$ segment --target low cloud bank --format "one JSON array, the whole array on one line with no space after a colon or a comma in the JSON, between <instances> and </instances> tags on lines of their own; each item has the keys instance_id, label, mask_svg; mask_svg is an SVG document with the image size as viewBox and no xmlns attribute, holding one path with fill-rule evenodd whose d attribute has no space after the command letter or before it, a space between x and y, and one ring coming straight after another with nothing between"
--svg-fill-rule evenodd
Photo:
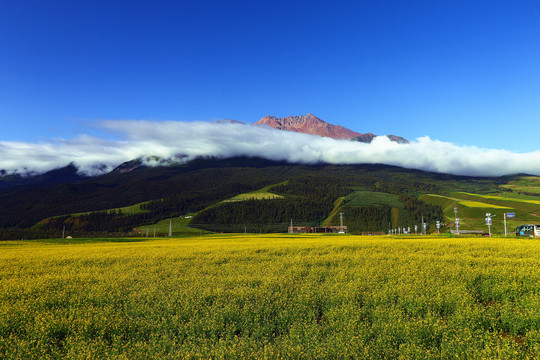
<instances>
[{"instance_id":1,"label":"low cloud bank","mask_svg":"<svg viewBox=\"0 0 540 360\"><path fill-rule=\"evenodd\" d=\"M255 156L267 159L311 164L321 162L339 164L379 163L423 170L461 175L482 176L496 176L520 173L540 175L540 151L525 153L515 153L504 150L486 149L443 142L422 137L408 144L398 144L385 137L378 137L370 144L341 140L233 123L184 122L168 121L157 122L149 121L120 120L100 122L101 129L110 135L116 135L117 140L107 140L82 134L74 139L58 139L37 143L11 142L0 142L0 168L9 173L39 173L74 163L84 174L97 175L109 171L123 162L151 155L166 159L174 159L183 154L187 160L200 156L232 157L237 156Z\"/></svg>"}]
</instances>

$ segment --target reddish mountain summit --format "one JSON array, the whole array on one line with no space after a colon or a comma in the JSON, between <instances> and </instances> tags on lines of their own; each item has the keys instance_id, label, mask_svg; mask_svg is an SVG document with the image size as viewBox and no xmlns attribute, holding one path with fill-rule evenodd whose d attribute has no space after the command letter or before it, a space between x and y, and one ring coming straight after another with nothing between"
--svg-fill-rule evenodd
<instances>
[{"instance_id":1,"label":"reddish mountain summit","mask_svg":"<svg viewBox=\"0 0 540 360\"><path fill-rule=\"evenodd\" d=\"M335 139L350 139L365 135L338 125L332 125L309 113L307 115L295 116L291 116L283 118L277 118L273 116L265 116L253 125L263 125L272 127L277 129L303 133L312 134Z\"/></svg>"},{"instance_id":2,"label":"reddish mountain summit","mask_svg":"<svg viewBox=\"0 0 540 360\"><path fill-rule=\"evenodd\" d=\"M309 113L307 115L293 116L282 118L277 118L274 116L266 116L253 124L260 126L267 126L281 130L318 135L324 137L329 137L335 139L348 139L361 142L370 143L377 135L370 133L363 134L351 130L339 125L332 125ZM398 143L408 143L409 141L405 138L393 135L388 135L389 139Z\"/></svg>"}]
</instances>

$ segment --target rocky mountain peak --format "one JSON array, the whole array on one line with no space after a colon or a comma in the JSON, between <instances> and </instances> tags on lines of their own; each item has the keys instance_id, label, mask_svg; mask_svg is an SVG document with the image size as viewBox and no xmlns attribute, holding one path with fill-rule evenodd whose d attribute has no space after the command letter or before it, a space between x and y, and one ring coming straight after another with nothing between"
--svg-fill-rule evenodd
<instances>
[{"instance_id":1,"label":"rocky mountain peak","mask_svg":"<svg viewBox=\"0 0 540 360\"><path fill-rule=\"evenodd\" d=\"M339 125L330 124L310 113L306 115L292 116L281 118L267 115L258 121L253 125L260 125L269 126L277 129L310 134L337 139L350 139L362 135Z\"/></svg>"},{"instance_id":2,"label":"rocky mountain peak","mask_svg":"<svg viewBox=\"0 0 540 360\"><path fill-rule=\"evenodd\" d=\"M253 125L262 126L269 126L276 129L302 133L312 134L335 139L349 139L360 142L371 143L378 135L369 132L364 134L356 132L339 125L335 125L328 123L312 114L308 113L307 115L290 116L282 118L278 118L268 115L262 118ZM393 141L403 144L408 143L408 139L390 134L388 138Z\"/></svg>"}]
</instances>

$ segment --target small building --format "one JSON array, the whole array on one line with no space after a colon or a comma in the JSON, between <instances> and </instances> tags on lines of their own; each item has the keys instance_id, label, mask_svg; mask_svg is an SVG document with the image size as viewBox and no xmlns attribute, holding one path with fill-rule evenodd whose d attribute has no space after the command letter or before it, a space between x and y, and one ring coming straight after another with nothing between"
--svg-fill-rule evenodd
<instances>
[{"instance_id":1,"label":"small building","mask_svg":"<svg viewBox=\"0 0 540 360\"><path fill-rule=\"evenodd\" d=\"M528 224L524 225L522 225L517 227L515 230L516 236L531 237L535 238L540 237L540 225Z\"/></svg>"},{"instance_id":2,"label":"small building","mask_svg":"<svg viewBox=\"0 0 540 360\"><path fill-rule=\"evenodd\" d=\"M289 234L296 233L304 234L309 233L316 233L320 234L329 233L340 233L342 227L338 226L330 226L318 227L296 226L292 226L294 227L289 226L288 228L288 232ZM347 226L343 226L343 231L344 233L348 233L348 231Z\"/></svg>"}]
</instances>

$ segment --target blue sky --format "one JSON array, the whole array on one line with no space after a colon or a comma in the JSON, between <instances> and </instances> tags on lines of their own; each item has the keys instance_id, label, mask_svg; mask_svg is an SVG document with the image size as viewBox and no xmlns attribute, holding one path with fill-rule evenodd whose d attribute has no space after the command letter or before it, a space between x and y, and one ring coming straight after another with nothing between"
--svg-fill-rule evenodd
<instances>
[{"instance_id":1,"label":"blue sky","mask_svg":"<svg viewBox=\"0 0 540 360\"><path fill-rule=\"evenodd\" d=\"M80 134L107 136L95 124L103 120L195 121L228 118L251 123L266 115L284 116L311 113L331 123L343 125L355 131L398 135L413 139L424 136L455 144L521 152L540 150L537 137L540 132L540 3L535 1L46 1L5 0L0 3L0 141L20 141L33 143L53 138L72 138Z\"/></svg>"}]
</instances>

